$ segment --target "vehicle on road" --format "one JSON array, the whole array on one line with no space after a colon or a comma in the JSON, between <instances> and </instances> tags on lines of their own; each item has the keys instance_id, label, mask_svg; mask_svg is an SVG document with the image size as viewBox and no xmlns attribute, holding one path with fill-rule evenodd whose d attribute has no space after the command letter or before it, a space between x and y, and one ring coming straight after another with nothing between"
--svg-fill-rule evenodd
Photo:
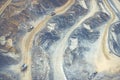
<instances>
[{"instance_id":1,"label":"vehicle on road","mask_svg":"<svg viewBox=\"0 0 120 80\"><path fill-rule=\"evenodd\" d=\"M57 14L55 12L51 12L51 16L53 16Z\"/></svg>"},{"instance_id":2,"label":"vehicle on road","mask_svg":"<svg viewBox=\"0 0 120 80\"><path fill-rule=\"evenodd\" d=\"M23 64L21 67L21 71L26 71L28 66L26 65L28 64Z\"/></svg>"},{"instance_id":3,"label":"vehicle on road","mask_svg":"<svg viewBox=\"0 0 120 80\"><path fill-rule=\"evenodd\" d=\"M28 30L28 32L32 31L34 28L35 27L31 26L30 27Z\"/></svg>"}]
</instances>

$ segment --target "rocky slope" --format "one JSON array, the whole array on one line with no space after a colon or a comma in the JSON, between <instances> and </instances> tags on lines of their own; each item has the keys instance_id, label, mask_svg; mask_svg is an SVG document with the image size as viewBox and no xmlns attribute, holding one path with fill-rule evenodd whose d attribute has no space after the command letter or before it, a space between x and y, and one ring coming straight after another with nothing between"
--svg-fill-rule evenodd
<instances>
[{"instance_id":1,"label":"rocky slope","mask_svg":"<svg viewBox=\"0 0 120 80\"><path fill-rule=\"evenodd\" d=\"M119 12L120 10L118 6L120 4L119 0L1 0L0 3L0 80L120 80L120 63L119 65L120 59L120 19Z\"/></svg>"}]
</instances>

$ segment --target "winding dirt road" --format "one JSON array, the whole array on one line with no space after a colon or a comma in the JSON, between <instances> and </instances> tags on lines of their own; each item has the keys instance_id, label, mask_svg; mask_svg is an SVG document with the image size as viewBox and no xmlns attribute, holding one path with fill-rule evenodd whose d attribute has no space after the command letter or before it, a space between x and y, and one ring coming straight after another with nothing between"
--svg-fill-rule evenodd
<instances>
[{"instance_id":1,"label":"winding dirt road","mask_svg":"<svg viewBox=\"0 0 120 80\"><path fill-rule=\"evenodd\" d=\"M3 12L12 1L13 0L7 0L9 1L5 2L4 6L3 4L2 7L0 9L0 16Z\"/></svg>"},{"instance_id":2,"label":"winding dirt road","mask_svg":"<svg viewBox=\"0 0 120 80\"><path fill-rule=\"evenodd\" d=\"M115 18L115 15L113 11L109 5L107 1L108 0L103 0L106 5L107 8L111 16L111 18L107 24L105 28L105 30L103 34L100 47L99 54L96 59L95 62L97 69L95 69L99 72L104 71L112 72L116 72L120 70L120 64L117 64L120 62L120 58L119 58L116 56L110 53L109 52L108 46L106 45L107 43L108 33L109 27L112 23ZM54 71L54 80L67 80L64 73L62 65L63 63L63 57L65 49L67 46L67 44L66 44L69 37L72 32L86 19L94 15L94 14L97 10L96 8L98 7L96 3L96 0L91 0L91 6L92 6L90 10L91 10L86 16L73 26L71 27L73 28L69 29L68 34L67 32L64 38L58 46L57 46L55 51L52 56L53 67ZM31 73L31 62L32 64L31 59L31 49L35 35L43 28L48 21L49 20L53 17L49 15L47 15L47 17L46 15L42 21L41 19L37 26L35 26L35 28L30 32L26 34L22 40L21 48L22 52L22 60L21 64L25 63L26 64L28 65L28 70L23 73L21 73L21 80L32 80ZM68 10L70 6L74 4L75 0L68 0L68 2L64 5L63 6L56 9L55 10L56 15L58 15L62 14ZM107 63L107 67L106 65Z\"/></svg>"},{"instance_id":3,"label":"winding dirt road","mask_svg":"<svg viewBox=\"0 0 120 80\"><path fill-rule=\"evenodd\" d=\"M94 15L95 13L95 11L96 13L98 9L96 8L98 7L96 3L96 0L92 0L90 4L91 7L90 10L89 14L88 14L85 16L78 22L69 29L65 36L62 40L58 45L55 50L55 51L52 56L52 61L50 62L53 62L54 76L54 80L67 80L63 70L63 64L62 66L63 63L63 59L64 61L63 57L65 50L68 45L67 46L68 39L72 32L78 27L79 27L82 22L88 18ZM93 4L95 5L92 5Z\"/></svg>"},{"instance_id":4,"label":"winding dirt road","mask_svg":"<svg viewBox=\"0 0 120 80\"><path fill-rule=\"evenodd\" d=\"M22 56L22 60L21 64L25 63L26 65L27 63L28 67L27 71L26 71L23 73L21 73L21 80L32 80L31 71L31 53L30 53L33 41L35 36L41 29L42 28L43 28L48 21L49 20L53 17L49 15L48 15L43 19L45 20L40 21L36 27L35 25L35 28L30 32L26 34L22 40L21 45ZM68 0L68 2L64 5L59 8L56 8L55 11L56 15L59 15L67 11L67 10L70 6L74 4L75 0Z\"/></svg>"},{"instance_id":5,"label":"winding dirt road","mask_svg":"<svg viewBox=\"0 0 120 80\"><path fill-rule=\"evenodd\" d=\"M96 61L95 59L96 63L97 71L100 72L105 71L109 73L113 73L118 72L120 71L120 66L119 61L120 63L120 58L115 55L112 53L110 53L108 45L108 41L107 43L108 39L108 32L109 28L114 21L115 19L115 14L111 7L110 6L108 0L103 0L106 5L109 12L111 16L111 18L105 27L105 30L103 34L101 43L99 52L99 56L98 54Z\"/></svg>"}]
</instances>

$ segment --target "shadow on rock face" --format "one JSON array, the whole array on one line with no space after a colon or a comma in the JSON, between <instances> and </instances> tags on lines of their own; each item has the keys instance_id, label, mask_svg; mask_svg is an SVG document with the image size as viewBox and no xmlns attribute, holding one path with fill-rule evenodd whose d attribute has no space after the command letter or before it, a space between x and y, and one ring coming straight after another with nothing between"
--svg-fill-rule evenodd
<instances>
[{"instance_id":1,"label":"shadow on rock face","mask_svg":"<svg viewBox=\"0 0 120 80\"><path fill-rule=\"evenodd\" d=\"M18 62L12 58L8 56L6 56L0 53L0 68L5 67L9 66L7 65L17 64Z\"/></svg>"},{"instance_id":2,"label":"shadow on rock face","mask_svg":"<svg viewBox=\"0 0 120 80\"><path fill-rule=\"evenodd\" d=\"M0 80L13 80L10 76L6 74L0 73Z\"/></svg>"},{"instance_id":3,"label":"shadow on rock face","mask_svg":"<svg viewBox=\"0 0 120 80\"><path fill-rule=\"evenodd\" d=\"M109 37L108 41L109 47L112 53L116 54L115 55L120 57L120 21L115 23L110 27L109 31L109 35L108 33L109 36L108 39Z\"/></svg>"}]
</instances>

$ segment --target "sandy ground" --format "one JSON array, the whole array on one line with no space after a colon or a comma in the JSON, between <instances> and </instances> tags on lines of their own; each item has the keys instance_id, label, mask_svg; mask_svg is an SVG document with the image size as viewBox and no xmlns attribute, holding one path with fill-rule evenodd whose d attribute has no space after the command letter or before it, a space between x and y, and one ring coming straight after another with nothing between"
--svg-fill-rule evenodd
<instances>
[{"instance_id":1,"label":"sandy ground","mask_svg":"<svg viewBox=\"0 0 120 80\"><path fill-rule=\"evenodd\" d=\"M107 43L109 43L107 41L108 35L108 31L110 26L113 22L115 19L115 14L109 5L107 1L108 0L104 0L104 2L106 5L109 12L111 16L111 18L105 27L105 31L104 32L102 37L101 35L101 44L98 51L95 53L98 53L96 59L95 58L95 62L97 69L97 71L100 72L107 71L105 72L112 73L119 72L120 70L120 66L119 61L120 63L120 58L116 56L112 53L110 53Z\"/></svg>"},{"instance_id":2,"label":"sandy ground","mask_svg":"<svg viewBox=\"0 0 120 80\"><path fill-rule=\"evenodd\" d=\"M0 16L3 12L12 1L13 0L7 0L9 1L5 2L4 6L3 4L2 7L0 9Z\"/></svg>"},{"instance_id":3,"label":"sandy ground","mask_svg":"<svg viewBox=\"0 0 120 80\"><path fill-rule=\"evenodd\" d=\"M45 27L45 25L48 21L49 20L51 19L51 16L47 15L44 20L40 21L38 25L30 32L25 35L22 41L21 48L22 52L22 56L23 60L22 60L21 64L24 63L28 65L28 67L27 71L24 72L21 76L21 80L32 80L31 73L31 56L30 52L32 45L33 40L35 36L40 30L44 25ZM62 7L58 8L54 11L56 11L56 14L61 14L65 12L74 2L74 0L68 0L68 2L64 5Z\"/></svg>"}]
</instances>

